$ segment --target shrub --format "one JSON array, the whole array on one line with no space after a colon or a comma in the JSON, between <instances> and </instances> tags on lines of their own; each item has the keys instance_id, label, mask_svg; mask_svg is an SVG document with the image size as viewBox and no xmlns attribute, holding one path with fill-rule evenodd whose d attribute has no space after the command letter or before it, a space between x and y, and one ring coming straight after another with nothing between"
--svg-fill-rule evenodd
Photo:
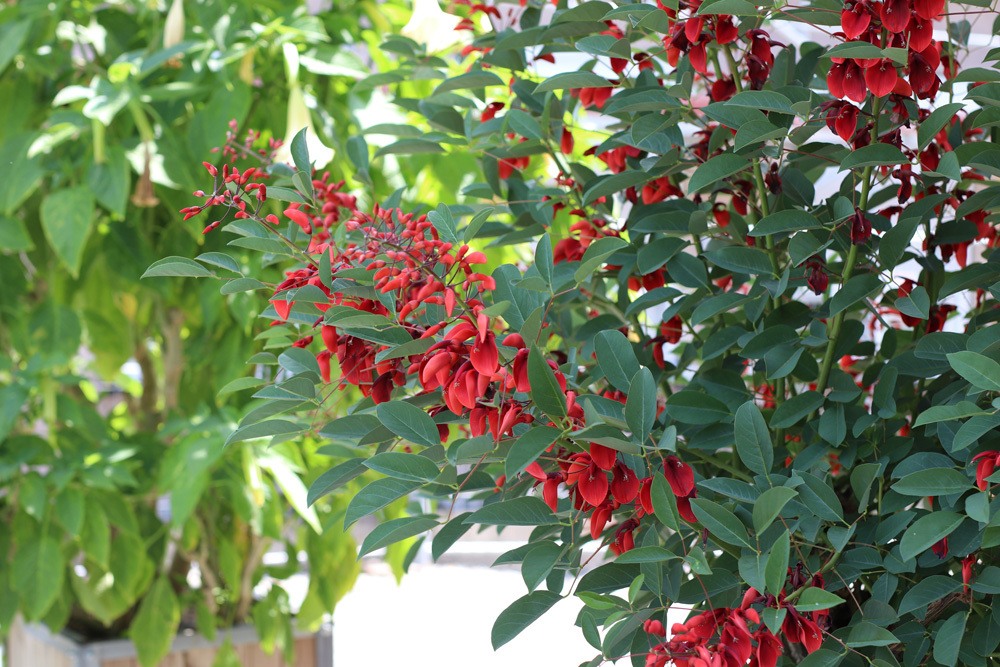
<instances>
[{"instance_id":1,"label":"shrub","mask_svg":"<svg viewBox=\"0 0 1000 667\"><path fill-rule=\"evenodd\" d=\"M995 258L998 148L993 144L1000 76L991 66L959 70L971 25L943 2L756 4L741 0L616 5L594 0L576 5L471 6L458 28L475 30L484 14L495 28L474 36L460 65L422 53L412 41L391 36L385 47L401 55L396 69L376 79L394 88L403 123L371 130L402 137L374 152L374 158L430 152L478 156L483 181L466 181L461 204L435 206L363 188L379 205L361 208L338 176L314 175L302 135L292 144L295 167L267 172L248 166L223 170L204 203L227 230L251 239L287 270L262 315L294 342L275 392L359 390L364 398L324 427L309 413L258 424L254 435L316 432L351 455L316 481L314 495L333 491L368 469L383 474L350 499L346 525L412 493L439 500L440 512L390 518L366 537L360 553L431 532L436 558L472 527L532 526L531 539L499 560L520 565L528 591L499 616L491 637L498 648L569 594L585 603L577 622L602 661L630 655L633 665L707 667L778 664L983 665L993 660L1000 636L991 597L1000 591L995 497L1000 379L1000 267ZM360 136L350 153L363 185L371 154ZM783 44L775 31L823 36L825 43ZM460 494L483 500L481 508L459 514L451 510ZM690 610L683 622L668 622L670 609ZM933 29L944 25L951 40L935 41ZM413 132L418 117L430 130Z\"/></svg>"}]
</instances>

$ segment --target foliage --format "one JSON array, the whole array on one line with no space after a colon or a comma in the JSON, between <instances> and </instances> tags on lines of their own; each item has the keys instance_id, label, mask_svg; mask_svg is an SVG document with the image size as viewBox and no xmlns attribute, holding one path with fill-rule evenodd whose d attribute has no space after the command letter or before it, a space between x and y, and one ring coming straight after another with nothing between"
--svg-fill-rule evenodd
<instances>
[{"instance_id":1,"label":"foliage","mask_svg":"<svg viewBox=\"0 0 1000 667\"><path fill-rule=\"evenodd\" d=\"M463 50L460 65L395 35L383 47L400 55L396 68L359 83L360 89L389 84L409 121L368 130L399 137L373 153L355 136L349 178L379 206L360 206L336 178L314 174L303 134L292 144L293 168L266 171L247 164L215 174L215 188L185 214L209 213L286 268L262 314L291 346L275 393L316 386L330 395L356 387L366 398L325 426L303 412L255 425L277 434L315 433L354 453L314 484L314 495L332 492L368 468L382 474L349 500L347 524L416 493L439 501L443 512L390 518L367 537L360 553L433 531L436 558L473 526L532 526L531 539L498 562L520 563L528 591L498 617L492 643L498 648L569 594L585 603L577 624L598 653L590 665L630 655L633 665L707 667L807 662L811 665L984 665L996 659L1000 628L992 603L1000 582L996 481L1000 376L1000 270L996 258L998 71L989 66L960 70L970 24L942 1L772 4L729 1L616 5L592 0L578 4L470 5L458 28L476 31L484 15L492 25ZM476 155L483 170L463 183L461 203L419 208L419 177L391 196L365 179L371 165L397 155ZM463 493L484 501L480 510L455 515L448 504ZM595 550L606 562L581 574ZM798 38L799 46L781 43L776 31ZM934 40L935 27L946 27L950 41Z\"/></svg>"},{"instance_id":2,"label":"foliage","mask_svg":"<svg viewBox=\"0 0 1000 667\"><path fill-rule=\"evenodd\" d=\"M346 503L329 497L309 508L307 486L332 460L317 441L266 447L260 440L224 449L233 424L271 416L269 407L237 390L263 386L271 377L268 366L243 364L256 346L252 292L220 292L189 280L139 279L152 261L165 255L198 256L197 275L275 274L269 263L237 243L223 258L224 242L189 229L174 213L200 179L192 164L226 159L212 150L222 142L231 119L281 132L297 117L320 131L326 144L341 149L332 161L348 163L342 142L354 122L351 107L333 104L366 72L371 29L361 30L362 15L382 30L405 18L392 2L377 12L370 3L342 3L341 10L311 15L297 2L172 3L170 12L156 3L39 2L30 0L0 7L0 142L5 174L0 185L0 515L0 633L6 633L15 614L93 639L131 635L145 664L157 664L179 626L209 634L235 623L254 622L266 646L289 650L292 620L284 593L266 584L296 575L302 552L314 577L297 622L305 628L319 623L353 582L359 566L337 554L354 553L356 544L338 528ZM288 552L289 566L265 565L262 555L271 548ZM298 72L290 79L287 45L297 56ZM352 95L356 109L363 110L371 95ZM372 168L371 181L384 184L387 173Z\"/></svg>"}]
</instances>

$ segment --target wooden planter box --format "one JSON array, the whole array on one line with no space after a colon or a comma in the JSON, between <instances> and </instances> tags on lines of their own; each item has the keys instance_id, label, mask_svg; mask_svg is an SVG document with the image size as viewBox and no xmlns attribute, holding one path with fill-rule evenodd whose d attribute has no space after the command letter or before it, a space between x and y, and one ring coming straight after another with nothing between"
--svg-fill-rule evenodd
<instances>
[{"instance_id":1,"label":"wooden planter box","mask_svg":"<svg viewBox=\"0 0 1000 667\"><path fill-rule=\"evenodd\" d=\"M284 661L279 651L270 656L261 649L254 629L249 626L240 626L228 631L220 630L214 643L196 634L177 636L170 651L159 667L211 667L217 650L226 636L230 637L241 664L247 667L333 667L333 643L332 626L326 625L315 633L297 633L295 643L295 664L290 665ZM133 644L127 640L115 640L86 643L79 643L62 634L53 634L42 624L24 624L18 619L11 628L4 657L4 667L140 667Z\"/></svg>"}]
</instances>

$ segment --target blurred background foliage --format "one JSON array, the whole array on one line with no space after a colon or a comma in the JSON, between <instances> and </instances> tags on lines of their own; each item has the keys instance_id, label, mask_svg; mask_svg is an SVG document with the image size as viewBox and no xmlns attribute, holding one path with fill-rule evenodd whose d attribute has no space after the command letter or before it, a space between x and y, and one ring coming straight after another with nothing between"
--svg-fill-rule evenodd
<instances>
[{"instance_id":1,"label":"blurred background foliage","mask_svg":"<svg viewBox=\"0 0 1000 667\"><path fill-rule=\"evenodd\" d=\"M302 128L288 125L305 121L333 154L326 170L349 185L364 207L406 185L405 200L451 203L476 165L470 156L420 152L398 160L392 149L375 165L368 165L368 142L348 139L377 124L367 140L375 146L391 144L407 124L408 110L389 101L371 73L391 66L394 54L379 47L386 33L400 29L410 17L409 3L400 0L315 2L271 1L157 3L26 0L0 7L0 226L0 518L8 529L0 533L0 635L18 614L91 637L132 636L146 665L157 662L180 624L213 636L215 627L253 620L267 647L289 648L292 625L287 594L264 579L281 580L299 571L297 554L306 554L311 578L299 621L315 626L350 587L358 572L354 541L341 531L343 503L332 496L308 507L306 491L314 472L327 469L337 449L322 449L318 437L266 447L261 442L222 447L237 422L251 423L260 404L246 389L265 383L277 368L248 362L269 332L256 318L267 296L252 292L220 294L218 281L139 279L148 266L164 256L202 257L220 277L240 272L281 280L260 255L182 220L177 210L192 203L191 191L209 187L201 162L225 163L221 147L234 120L238 129L231 144L239 148L247 129L262 129L257 147ZM398 86L410 100L429 93L433 84L415 79ZM264 564L267 550L286 551L289 565ZM403 544L387 556L399 572L406 554ZM351 405L352 395L342 395L333 411ZM213 254L224 250L235 266Z\"/></svg>"}]
</instances>

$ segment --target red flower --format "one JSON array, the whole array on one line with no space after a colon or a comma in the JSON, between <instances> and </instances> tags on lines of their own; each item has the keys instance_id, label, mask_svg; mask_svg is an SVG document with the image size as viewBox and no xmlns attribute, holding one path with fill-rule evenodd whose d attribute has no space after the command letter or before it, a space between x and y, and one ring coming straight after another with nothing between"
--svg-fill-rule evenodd
<instances>
[{"instance_id":1,"label":"red flower","mask_svg":"<svg viewBox=\"0 0 1000 667\"><path fill-rule=\"evenodd\" d=\"M1000 465L1000 451L990 450L981 453L973 457L972 461L978 461L977 465L976 482L978 487L981 491L985 491L989 486L987 479L993 474L997 466Z\"/></svg>"},{"instance_id":2,"label":"red flower","mask_svg":"<svg viewBox=\"0 0 1000 667\"><path fill-rule=\"evenodd\" d=\"M852 40L856 39L868 29L871 21L871 16L866 2L859 2L855 3L847 3L841 13L841 25L844 33L848 40Z\"/></svg>"},{"instance_id":3,"label":"red flower","mask_svg":"<svg viewBox=\"0 0 1000 667\"><path fill-rule=\"evenodd\" d=\"M617 452L613 449L596 443L591 443L589 449L590 457L598 467L605 471L609 471L613 469L616 463Z\"/></svg>"},{"instance_id":4,"label":"red flower","mask_svg":"<svg viewBox=\"0 0 1000 667\"><path fill-rule=\"evenodd\" d=\"M914 92L918 98L925 99L933 97L938 91L941 81L935 72L940 63L940 56L933 44L920 52L910 51L908 60L909 74L909 82Z\"/></svg>"},{"instance_id":5,"label":"red flower","mask_svg":"<svg viewBox=\"0 0 1000 667\"><path fill-rule=\"evenodd\" d=\"M910 11L909 0L884 0L880 10L880 16L883 26L892 33L901 33L905 31L910 20Z\"/></svg>"},{"instance_id":6,"label":"red flower","mask_svg":"<svg viewBox=\"0 0 1000 667\"><path fill-rule=\"evenodd\" d=\"M852 59L848 59L843 63L837 63L832 66L827 76L828 91L836 98L846 97L858 103L864 102L867 94L867 88L864 78L864 72L857 62Z\"/></svg>"},{"instance_id":7,"label":"red flower","mask_svg":"<svg viewBox=\"0 0 1000 667\"><path fill-rule=\"evenodd\" d=\"M931 548L932 552L940 559L943 559L947 557L949 549L948 538L944 537L933 545Z\"/></svg>"},{"instance_id":8,"label":"red flower","mask_svg":"<svg viewBox=\"0 0 1000 667\"><path fill-rule=\"evenodd\" d=\"M871 223L860 209L856 208L855 214L852 217L852 222L850 232L850 238L853 245L860 245L866 243L870 238L872 234L872 227Z\"/></svg>"},{"instance_id":9,"label":"red flower","mask_svg":"<svg viewBox=\"0 0 1000 667\"><path fill-rule=\"evenodd\" d=\"M610 488L613 498L620 504L625 504L633 501L638 496L640 484L638 478L632 470L620 462L614 465L612 479Z\"/></svg>"},{"instance_id":10,"label":"red flower","mask_svg":"<svg viewBox=\"0 0 1000 667\"><path fill-rule=\"evenodd\" d=\"M563 154L570 154L573 152L574 144L574 139L572 134L565 126L562 130L560 149Z\"/></svg>"},{"instance_id":11,"label":"red flower","mask_svg":"<svg viewBox=\"0 0 1000 667\"><path fill-rule=\"evenodd\" d=\"M803 645L808 653L812 653L822 645L822 633L819 627L812 621L790 606L782 626L782 631L786 639L791 643L799 643Z\"/></svg>"},{"instance_id":12,"label":"red flower","mask_svg":"<svg viewBox=\"0 0 1000 667\"><path fill-rule=\"evenodd\" d=\"M973 580L973 566L976 564L977 560L975 553L971 553L962 560L962 568L963 588L966 595L970 594L970 585Z\"/></svg>"},{"instance_id":13,"label":"red flower","mask_svg":"<svg viewBox=\"0 0 1000 667\"><path fill-rule=\"evenodd\" d=\"M932 21L938 19L944 10L945 4L945 0L914 0L913 8L917 16L928 21Z\"/></svg>"},{"instance_id":14,"label":"red flower","mask_svg":"<svg viewBox=\"0 0 1000 667\"><path fill-rule=\"evenodd\" d=\"M896 69L891 60L887 59L881 59L876 64L869 67L865 70L865 79L868 89L879 98L887 95L894 89L898 77Z\"/></svg>"},{"instance_id":15,"label":"red flower","mask_svg":"<svg viewBox=\"0 0 1000 667\"><path fill-rule=\"evenodd\" d=\"M680 497L686 497L695 489L694 473L690 466L680 460L678 457L672 455L665 458L664 465L664 474L675 496Z\"/></svg>"},{"instance_id":16,"label":"red flower","mask_svg":"<svg viewBox=\"0 0 1000 667\"><path fill-rule=\"evenodd\" d=\"M828 287L829 281L829 277L825 271L825 264L818 258L809 261L806 266L807 271L806 280L808 287L817 295L824 293Z\"/></svg>"}]
</instances>

